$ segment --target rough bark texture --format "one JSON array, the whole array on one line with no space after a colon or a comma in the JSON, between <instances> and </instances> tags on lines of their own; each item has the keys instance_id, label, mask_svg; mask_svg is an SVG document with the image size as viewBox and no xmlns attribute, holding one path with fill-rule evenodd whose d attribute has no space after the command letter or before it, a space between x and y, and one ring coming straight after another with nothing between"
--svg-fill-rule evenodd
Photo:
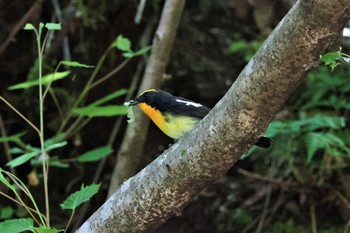
<instances>
[{"instance_id":1,"label":"rough bark texture","mask_svg":"<svg viewBox=\"0 0 350 233\"><path fill-rule=\"evenodd\" d=\"M332 49L341 36L342 29L350 17L350 0L301 0L295 5L272 33L255 56L244 69L235 83L204 120L200 122L193 132L182 139L135 176L124 182L120 189L109 198L104 205L93 214L81 227L77 232L148 232L161 224L175 214L180 214L185 205L199 192L210 183L220 177L256 142L258 137L263 133L271 119L283 105L285 101L303 80L307 72L318 64L320 54Z\"/></svg>"},{"instance_id":2,"label":"rough bark texture","mask_svg":"<svg viewBox=\"0 0 350 233\"><path fill-rule=\"evenodd\" d=\"M161 85L165 70L169 57L184 6L186 0L167 0L164 6L159 25L156 31L153 41L151 55L148 61L139 91L139 94L146 89L154 88L158 89ZM118 158L117 163L114 169L111 179L108 196L112 195L122 183L122 182L135 174L138 166L147 133L148 128L150 121L148 117L140 111L135 111L135 116L136 122L128 125L121 147L117 154Z\"/></svg>"}]
</instances>

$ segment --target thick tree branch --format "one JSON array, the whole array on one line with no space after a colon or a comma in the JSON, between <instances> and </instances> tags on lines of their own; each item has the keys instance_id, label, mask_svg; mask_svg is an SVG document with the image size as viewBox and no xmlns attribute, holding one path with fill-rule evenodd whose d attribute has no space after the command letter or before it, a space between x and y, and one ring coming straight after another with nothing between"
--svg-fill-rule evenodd
<instances>
[{"instance_id":1,"label":"thick tree branch","mask_svg":"<svg viewBox=\"0 0 350 233\"><path fill-rule=\"evenodd\" d=\"M175 37L185 3L185 0L167 0L165 3L159 24L154 37L153 41L151 54L148 61L138 94L147 89L154 88L159 88L162 82L169 56ZM122 183L122 182L135 174L138 166L150 122L149 118L139 111L135 111L135 118L138 120L133 124L129 124L126 131L123 141L117 155L118 159L111 178L108 197L113 194Z\"/></svg>"},{"instance_id":2,"label":"thick tree branch","mask_svg":"<svg viewBox=\"0 0 350 233\"><path fill-rule=\"evenodd\" d=\"M237 80L226 94L207 116L191 133L180 140L139 173L125 182L118 191L111 196L102 207L95 212L82 226L77 232L145 232L158 226L175 214L180 214L186 204L207 185L225 174L228 169L253 145L266 128L271 119L283 105L285 101L303 80L307 72L318 64L319 55L333 48L341 36L342 29L350 17L350 0L300 0L290 11L268 38L261 48L241 73Z\"/></svg>"}]
</instances>

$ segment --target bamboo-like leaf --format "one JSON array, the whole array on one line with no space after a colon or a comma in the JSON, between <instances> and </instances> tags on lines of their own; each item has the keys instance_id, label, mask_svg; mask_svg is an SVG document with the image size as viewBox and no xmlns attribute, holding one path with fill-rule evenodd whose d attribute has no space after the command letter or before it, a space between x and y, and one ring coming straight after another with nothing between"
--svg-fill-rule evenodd
<instances>
[{"instance_id":1,"label":"bamboo-like leaf","mask_svg":"<svg viewBox=\"0 0 350 233\"><path fill-rule=\"evenodd\" d=\"M12 168L16 167L23 164L24 163L28 161L38 155L39 155L39 152L35 151L33 152L27 153L20 156L10 161L5 165L8 166Z\"/></svg>"},{"instance_id":2,"label":"bamboo-like leaf","mask_svg":"<svg viewBox=\"0 0 350 233\"><path fill-rule=\"evenodd\" d=\"M70 73L70 71L65 71L63 72L59 72L48 74L42 77L42 83L43 85L47 85L51 82L67 77ZM31 87L39 85L39 80L34 80L32 81L28 81L21 83L8 87L8 90L27 89Z\"/></svg>"},{"instance_id":3,"label":"bamboo-like leaf","mask_svg":"<svg viewBox=\"0 0 350 233\"><path fill-rule=\"evenodd\" d=\"M108 146L106 146L94 149L87 152L77 158L78 161L81 162L90 162L97 161L109 155L113 152L113 150L109 144Z\"/></svg>"},{"instance_id":4,"label":"bamboo-like leaf","mask_svg":"<svg viewBox=\"0 0 350 233\"><path fill-rule=\"evenodd\" d=\"M85 68L94 68L94 66L83 64L76 61L61 61L60 63L66 66L74 67Z\"/></svg>"},{"instance_id":5,"label":"bamboo-like leaf","mask_svg":"<svg viewBox=\"0 0 350 233\"><path fill-rule=\"evenodd\" d=\"M122 105L109 105L105 106L88 107L82 108L77 108L73 110L73 113L77 115L89 117L109 117L113 116L126 115L127 113L127 107Z\"/></svg>"},{"instance_id":6,"label":"bamboo-like leaf","mask_svg":"<svg viewBox=\"0 0 350 233\"><path fill-rule=\"evenodd\" d=\"M45 26L48 30L61 30L62 28L60 23L46 23Z\"/></svg>"}]
</instances>

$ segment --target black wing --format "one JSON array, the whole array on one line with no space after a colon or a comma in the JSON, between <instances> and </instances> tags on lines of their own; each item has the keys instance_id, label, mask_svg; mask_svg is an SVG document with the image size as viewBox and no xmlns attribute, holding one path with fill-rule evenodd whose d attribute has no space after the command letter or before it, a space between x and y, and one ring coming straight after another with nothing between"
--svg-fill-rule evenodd
<instances>
[{"instance_id":1,"label":"black wing","mask_svg":"<svg viewBox=\"0 0 350 233\"><path fill-rule=\"evenodd\" d=\"M201 119L205 117L209 112L211 109L198 103L192 101L181 97L177 97L173 96L175 97L171 100L162 103L163 111L166 112L178 115L183 115Z\"/></svg>"}]
</instances>

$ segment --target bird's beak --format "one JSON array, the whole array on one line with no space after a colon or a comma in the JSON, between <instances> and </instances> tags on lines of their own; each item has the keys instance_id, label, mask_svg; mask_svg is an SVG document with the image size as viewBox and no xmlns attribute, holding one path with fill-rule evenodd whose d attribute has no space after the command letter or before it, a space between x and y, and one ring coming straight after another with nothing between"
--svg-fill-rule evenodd
<instances>
[{"instance_id":1,"label":"bird's beak","mask_svg":"<svg viewBox=\"0 0 350 233\"><path fill-rule=\"evenodd\" d=\"M138 102L140 101L135 100L131 100L129 101L124 103L125 106L134 106L140 103Z\"/></svg>"}]
</instances>

